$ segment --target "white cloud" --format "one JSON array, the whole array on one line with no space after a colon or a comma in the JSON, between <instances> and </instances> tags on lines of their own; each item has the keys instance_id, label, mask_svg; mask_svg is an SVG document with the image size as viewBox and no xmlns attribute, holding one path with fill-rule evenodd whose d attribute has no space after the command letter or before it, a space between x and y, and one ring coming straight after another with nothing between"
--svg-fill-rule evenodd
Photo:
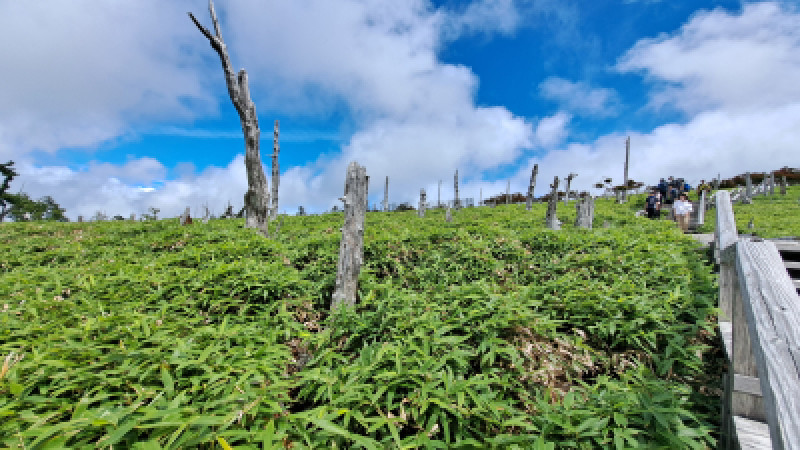
<instances>
[{"instance_id":1,"label":"white cloud","mask_svg":"<svg viewBox=\"0 0 800 450\"><path fill-rule=\"evenodd\" d=\"M573 82L559 77L551 76L540 83L539 88L541 95L546 98L558 102L562 108L574 113L588 116L601 117L613 116L617 114L618 96L615 90L607 88L593 88L585 81Z\"/></svg>"},{"instance_id":2,"label":"white cloud","mask_svg":"<svg viewBox=\"0 0 800 450\"><path fill-rule=\"evenodd\" d=\"M195 68L201 60L186 46L198 38L187 24L184 5L146 0L127 2L77 0L67 3L50 0L32 2L0 1L0 27L8 38L0 49L0 72L4 75L0 88L0 157L16 156L37 149L53 152L64 147L90 147L129 132L136 123L167 118L189 120L204 112L213 111L215 103Z\"/></svg>"},{"instance_id":3,"label":"white cloud","mask_svg":"<svg viewBox=\"0 0 800 450\"><path fill-rule=\"evenodd\" d=\"M741 14L733 14L721 9L699 13L674 34L640 41L618 60L617 69L623 72L639 71L659 86L652 98L652 106L657 108L666 105L673 106L690 113L716 108L743 110L775 107L800 100L800 38L800 15L776 3L745 3Z\"/></svg>"},{"instance_id":4,"label":"white cloud","mask_svg":"<svg viewBox=\"0 0 800 450\"><path fill-rule=\"evenodd\" d=\"M562 142L567 136L568 132L567 126L572 117L570 114L563 111L559 111L555 115L541 119L536 127L535 136L536 143L540 146L548 149L556 146Z\"/></svg>"}]
</instances>

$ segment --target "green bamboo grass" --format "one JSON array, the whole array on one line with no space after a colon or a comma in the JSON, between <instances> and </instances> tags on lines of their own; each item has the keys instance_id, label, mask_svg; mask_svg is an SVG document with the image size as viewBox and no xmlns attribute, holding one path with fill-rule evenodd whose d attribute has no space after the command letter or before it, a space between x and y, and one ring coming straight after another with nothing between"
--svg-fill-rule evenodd
<instances>
[{"instance_id":1,"label":"green bamboo grass","mask_svg":"<svg viewBox=\"0 0 800 450\"><path fill-rule=\"evenodd\" d=\"M358 307L330 317L327 312L334 283L341 214L286 218L278 237L268 241L241 227L243 220L218 220L181 227L176 219L147 222L64 223L9 223L0 225L0 364L0 444L10 447L41 448L242 448L628 448L633 447L714 448L720 370L715 331L715 279L696 244L669 223L632 217L642 200L635 197L626 205L598 199L594 230L573 229L575 205L558 205L565 229L557 233L543 229L544 204L527 213L522 205L460 210L449 224L438 209L420 219L413 213L368 213Z\"/></svg>"}]
</instances>

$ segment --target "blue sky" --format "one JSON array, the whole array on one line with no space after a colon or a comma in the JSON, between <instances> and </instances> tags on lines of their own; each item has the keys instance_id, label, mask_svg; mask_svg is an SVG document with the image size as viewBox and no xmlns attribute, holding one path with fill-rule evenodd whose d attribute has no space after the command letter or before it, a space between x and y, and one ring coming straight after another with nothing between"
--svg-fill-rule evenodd
<instances>
[{"instance_id":1,"label":"blue sky","mask_svg":"<svg viewBox=\"0 0 800 450\"><path fill-rule=\"evenodd\" d=\"M215 0L234 68L246 68L262 131L261 155L269 178L273 121L280 120L280 211L293 214L301 204L310 212L322 212L341 202L346 164L354 160L365 166L371 178L370 204L382 201L384 176L390 176L390 203L416 202L422 187L434 201L442 179L442 200L451 199L453 172L459 169L461 196L485 198L505 191L507 181L514 192L525 192L533 163L540 166L536 195L543 195L554 176L577 172L573 187L587 190L605 176L621 181L626 136L631 136L631 178L651 183L666 175L684 176L693 184L703 178L800 165L800 13L797 0L776 2L619 0L598 1L558 0L316 0L298 1ZM0 161L15 160L18 173L11 186L36 198L50 194L74 221L78 216L143 214L150 206L161 209L161 216L175 217L188 205L196 216L204 204L218 215L229 201L238 210L247 187L240 123L228 96L218 57L185 13L190 12L210 27L207 1L0 0L0 21L7 42L0 46Z\"/></svg>"}]
</instances>

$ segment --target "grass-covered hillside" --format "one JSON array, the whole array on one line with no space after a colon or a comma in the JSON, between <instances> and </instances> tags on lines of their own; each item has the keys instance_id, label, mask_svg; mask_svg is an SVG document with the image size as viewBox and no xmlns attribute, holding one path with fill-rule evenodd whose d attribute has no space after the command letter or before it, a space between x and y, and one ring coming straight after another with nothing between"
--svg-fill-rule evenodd
<instances>
[{"instance_id":1,"label":"grass-covered hillside","mask_svg":"<svg viewBox=\"0 0 800 450\"><path fill-rule=\"evenodd\" d=\"M0 232L0 446L16 448L527 448L715 448L720 370L714 331L716 304L715 277L698 245L668 222L632 217L642 201L625 205L597 199L594 230L574 229L575 204L558 206L565 227L557 232L544 229L545 205L466 209L454 213L453 223L445 223L443 211L367 214L358 307L329 316L342 224L341 214L285 218L279 236L268 240L243 227L243 220L214 220L183 227L175 219L147 222L61 223L3 223Z\"/></svg>"},{"instance_id":2,"label":"grass-covered hillside","mask_svg":"<svg viewBox=\"0 0 800 450\"><path fill-rule=\"evenodd\" d=\"M736 222L737 230L740 234L751 234L766 238L793 237L800 240L800 185L788 187L786 195L780 195L780 189L776 187L773 195L762 196L758 195L754 196L751 204L742 204L738 202L733 202L734 217ZM716 221L716 208L707 212L704 226L698 231L713 233ZM747 227L751 220L753 221L753 229Z\"/></svg>"}]
</instances>

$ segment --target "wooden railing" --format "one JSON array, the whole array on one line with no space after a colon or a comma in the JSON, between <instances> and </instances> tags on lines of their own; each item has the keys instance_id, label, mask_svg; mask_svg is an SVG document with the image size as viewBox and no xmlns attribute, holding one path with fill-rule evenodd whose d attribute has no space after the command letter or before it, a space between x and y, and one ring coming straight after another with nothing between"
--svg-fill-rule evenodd
<instances>
[{"instance_id":1,"label":"wooden railing","mask_svg":"<svg viewBox=\"0 0 800 450\"><path fill-rule=\"evenodd\" d=\"M715 238L715 255L720 267L719 278L720 326L729 362L729 370L723 381L724 392L722 402L722 448L753 448L800 449L800 300L774 242L738 237L729 192L719 191L716 196L717 218Z\"/></svg>"}]
</instances>

